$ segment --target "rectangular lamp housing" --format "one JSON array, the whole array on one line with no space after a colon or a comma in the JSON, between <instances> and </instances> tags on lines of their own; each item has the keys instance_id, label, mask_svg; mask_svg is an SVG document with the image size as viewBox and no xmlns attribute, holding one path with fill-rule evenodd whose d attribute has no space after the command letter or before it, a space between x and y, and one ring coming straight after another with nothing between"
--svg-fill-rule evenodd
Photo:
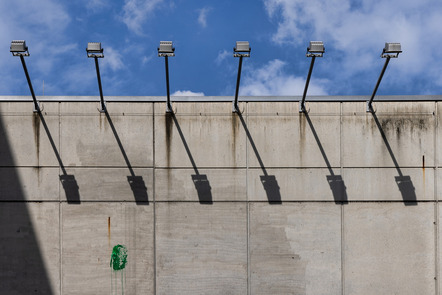
<instances>
[{"instance_id":1,"label":"rectangular lamp housing","mask_svg":"<svg viewBox=\"0 0 442 295\"><path fill-rule=\"evenodd\" d=\"M311 53L324 53L325 51L325 49L322 41L310 41L310 44L307 50Z\"/></svg>"}]
</instances>

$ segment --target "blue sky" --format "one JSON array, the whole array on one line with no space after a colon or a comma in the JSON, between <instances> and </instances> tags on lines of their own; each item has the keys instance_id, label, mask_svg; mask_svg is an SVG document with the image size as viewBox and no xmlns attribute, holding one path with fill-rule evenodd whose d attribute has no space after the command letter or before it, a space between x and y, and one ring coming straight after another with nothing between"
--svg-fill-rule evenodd
<instances>
[{"instance_id":1,"label":"blue sky","mask_svg":"<svg viewBox=\"0 0 442 295\"><path fill-rule=\"evenodd\" d=\"M99 59L104 95L111 96L129 95L142 96L166 95L164 59L157 56L157 48L161 40L174 41L176 56L169 59L171 95L234 95L238 62L232 52L236 40L248 40L252 46L251 58L244 59L240 95L302 95L310 61L304 54L310 40L323 40L326 50L324 57L316 60L308 95L370 95L384 63L380 55L385 42L401 42L403 52L398 59L392 59L377 94L386 95L442 94L442 84L442 37L442 2L433 0L264 0L260 1L138 0L78 0L74 1L36 0L3 0L0 4L0 95L30 95L19 59L9 53L10 40L26 40L31 56L25 58L37 97L43 95L99 95L93 59L87 59L85 49L88 42L101 42L104 49L105 59Z\"/></svg>"}]
</instances>

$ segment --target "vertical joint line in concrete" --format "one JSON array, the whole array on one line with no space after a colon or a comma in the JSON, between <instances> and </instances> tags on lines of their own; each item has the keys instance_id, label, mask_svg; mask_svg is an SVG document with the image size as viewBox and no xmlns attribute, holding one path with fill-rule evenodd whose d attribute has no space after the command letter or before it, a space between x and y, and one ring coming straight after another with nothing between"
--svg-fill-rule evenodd
<instances>
[{"instance_id":1,"label":"vertical joint line in concrete","mask_svg":"<svg viewBox=\"0 0 442 295\"><path fill-rule=\"evenodd\" d=\"M247 294L250 295L251 293L251 277L250 268L251 270L250 263L250 246L249 242L250 234L250 219L249 192L249 188L248 183L249 179L249 174L248 151L248 147L247 140L248 142L248 138L246 135L246 206L247 212L246 216L247 220ZM248 103L245 103L245 111L246 123L248 126Z\"/></svg>"},{"instance_id":2,"label":"vertical joint line in concrete","mask_svg":"<svg viewBox=\"0 0 442 295\"><path fill-rule=\"evenodd\" d=\"M58 184L58 193L59 201L58 199L59 215L59 256L60 254L59 263L59 282L60 294L64 294L62 292L62 286L63 282L62 277L63 271L62 267L63 263L62 264L63 258L63 252L62 241L63 237L62 222L62 212L61 191L61 184L60 186L61 181L59 181ZM61 125L61 102L59 102L58 105L58 121L59 119L58 125L59 123L58 141L60 158L62 158L62 153L61 138L62 134ZM61 168L59 164L59 176L61 172Z\"/></svg>"},{"instance_id":3,"label":"vertical joint line in concrete","mask_svg":"<svg viewBox=\"0 0 442 295\"><path fill-rule=\"evenodd\" d=\"M345 253L344 249L345 245L344 228L344 204L342 204L340 205L341 209L341 281L342 295L345 295L345 262L344 264L345 258Z\"/></svg>"},{"instance_id":4,"label":"vertical joint line in concrete","mask_svg":"<svg viewBox=\"0 0 442 295\"><path fill-rule=\"evenodd\" d=\"M343 203L340 205L341 209L341 285L342 295L346 294L345 293L345 262L344 264L345 255L344 246L345 248L344 229L344 205ZM339 133L340 159L340 175L343 176L343 158L342 160L343 154L342 134L343 114L343 102L341 102L340 105L340 129Z\"/></svg>"},{"instance_id":5,"label":"vertical joint line in concrete","mask_svg":"<svg viewBox=\"0 0 442 295\"><path fill-rule=\"evenodd\" d=\"M435 102L435 123L434 144L434 156L435 162L434 185L434 190L435 194L434 198L435 202L435 229L434 227L435 235L435 278L436 276L435 288L436 294L439 294L439 271L440 259L438 254L439 248L439 210L437 186L438 166L437 148L438 134L439 123L438 116L438 104L439 103Z\"/></svg>"},{"instance_id":6,"label":"vertical joint line in concrete","mask_svg":"<svg viewBox=\"0 0 442 295\"><path fill-rule=\"evenodd\" d=\"M152 141L153 152L152 157L153 155L153 178L152 193L153 215L153 259L154 257L153 270L154 274L153 275L153 290L155 295L157 293L156 286L156 274L157 268L156 263L157 265L156 256L156 204L155 200L156 186L155 177L156 169L155 146L155 103L152 103L152 122L153 126L152 130L153 134L152 137L153 143Z\"/></svg>"}]
</instances>

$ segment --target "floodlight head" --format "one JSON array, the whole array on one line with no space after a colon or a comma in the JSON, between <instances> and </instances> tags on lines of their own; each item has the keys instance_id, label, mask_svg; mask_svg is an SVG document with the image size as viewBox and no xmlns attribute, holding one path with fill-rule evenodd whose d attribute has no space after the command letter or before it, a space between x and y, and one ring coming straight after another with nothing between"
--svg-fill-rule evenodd
<instances>
[{"instance_id":1,"label":"floodlight head","mask_svg":"<svg viewBox=\"0 0 442 295\"><path fill-rule=\"evenodd\" d=\"M10 51L13 56L21 56L19 55L25 56L29 56L29 53L28 48L26 45L26 44L25 40L14 40L11 42Z\"/></svg>"},{"instance_id":2,"label":"floodlight head","mask_svg":"<svg viewBox=\"0 0 442 295\"><path fill-rule=\"evenodd\" d=\"M236 41L236 45L234 48L234 57L250 57L250 54L251 50L250 45L248 41Z\"/></svg>"},{"instance_id":3,"label":"floodlight head","mask_svg":"<svg viewBox=\"0 0 442 295\"><path fill-rule=\"evenodd\" d=\"M160 41L160 45L158 48L158 56L161 57L171 56L175 56L176 55L174 53L175 49L173 46L173 42L171 41Z\"/></svg>"},{"instance_id":4,"label":"floodlight head","mask_svg":"<svg viewBox=\"0 0 442 295\"><path fill-rule=\"evenodd\" d=\"M400 43L385 43L385 46L381 55L382 58L390 57L397 58L400 52L402 54L401 45Z\"/></svg>"},{"instance_id":5,"label":"floodlight head","mask_svg":"<svg viewBox=\"0 0 442 295\"><path fill-rule=\"evenodd\" d=\"M322 57L325 50L324 45L322 41L310 41L309 48L308 46L306 56L309 57Z\"/></svg>"},{"instance_id":6,"label":"floodlight head","mask_svg":"<svg viewBox=\"0 0 442 295\"><path fill-rule=\"evenodd\" d=\"M103 58L104 56L103 52L104 50L101 46L101 42L89 42L86 49L88 58L89 57L94 57Z\"/></svg>"}]
</instances>

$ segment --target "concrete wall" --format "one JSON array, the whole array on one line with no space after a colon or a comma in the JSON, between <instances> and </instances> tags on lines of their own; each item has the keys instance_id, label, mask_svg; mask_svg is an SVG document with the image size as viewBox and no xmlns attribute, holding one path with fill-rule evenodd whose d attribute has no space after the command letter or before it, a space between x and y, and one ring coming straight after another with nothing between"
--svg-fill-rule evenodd
<instances>
[{"instance_id":1,"label":"concrete wall","mask_svg":"<svg viewBox=\"0 0 442 295\"><path fill-rule=\"evenodd\" d=\"M442 183L440 167L442 130L440 126L442 105L438 102L375 102L376 114L366 113L365 102L307 102L308 114L298 114L298 102L240 102L241 115L232 113L232 104L228 102L197 103L193 102L174 103L175 116L165 113L165 103L141 102L107 102L108 114L98 113L98 102L44 102L42 115L32 113L32 102L0 102L0 294L382 294L438 294L441 268L439 251L440 231L439 196ZM127 249L127 266L116 272L110 266L112 248L123 244Z\"/></svg>"}]
</instances>

